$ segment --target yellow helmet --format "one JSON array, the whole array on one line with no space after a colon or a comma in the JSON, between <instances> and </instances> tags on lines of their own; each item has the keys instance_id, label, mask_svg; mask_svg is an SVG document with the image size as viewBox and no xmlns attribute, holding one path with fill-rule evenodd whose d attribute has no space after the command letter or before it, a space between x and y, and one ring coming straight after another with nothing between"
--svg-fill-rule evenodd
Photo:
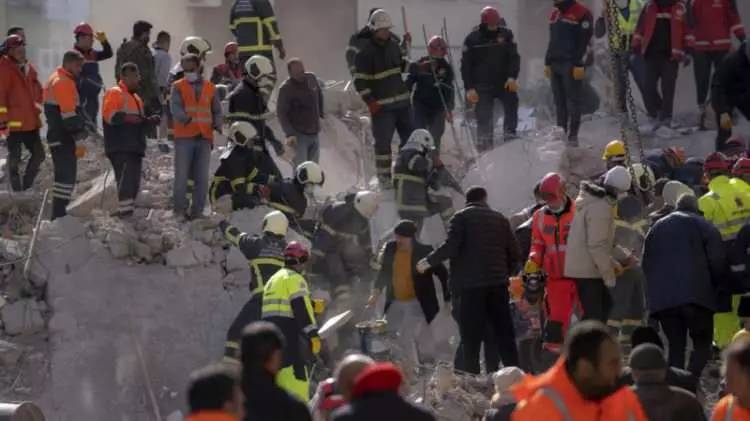
<instances>
[{"instance_id":1,"label":"yellow helmet","mask_svg":"<svg viewBox=\"0 0 750 421\"><path fill-rule=\"evenodd\" d=\"M609 160L615 157L623 157L622 159L624 162L624 157L626 154L625 147L624 143L620 140L611 140L606 146L602 158L604 160Z\"/></svg>"}]
</instances>

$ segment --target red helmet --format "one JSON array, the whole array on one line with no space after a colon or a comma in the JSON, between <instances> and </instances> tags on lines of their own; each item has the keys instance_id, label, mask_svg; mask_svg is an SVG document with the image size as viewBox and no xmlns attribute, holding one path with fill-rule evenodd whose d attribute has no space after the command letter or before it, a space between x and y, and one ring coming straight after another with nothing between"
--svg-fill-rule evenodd
<instances>
[{"instance_id":1,"label":"red helmet","mask_svg":"<svg viewBox=\"0 0 750 421\"><path fill-rule=\"evenodd\" d=\"M23 37L19 35L15 34L7 37L4 42L5 47L9 50L10 49L25 45L25 41Z\"/></svg>"},{"instance_id":2,"label":"red helmet","mask_svg":"<svg viewBox=\"0 0 750 421\"><path fill-rule=\"evenodd\" d=\"M288 244L284 250L283 255L286 261L290 261L294 264L300 264L304 263L308 260L309 256L309 252L306 247L302 244L296 241L293 241Z\"/></svg>"},{"instance_id":3,"label":"red helmet","mask_svg":"<svg viewBox=\"0 0 750 421\"><path fill-rule=\"evenodd\" d=\"M743 157L736 161L732 169L732 176L750 175L750 158L745 158Z\"/></svg>"},{"instance_id":4,"label":"red helmet","mask_svg":"<svg viewBox=\"0 0 750 421\"><path fill-rule=\"evenodd\" d=\"M225 56L230 54L237 53L238 51L238 44L235 42L229 42L225 45L224 50L224 54Z\"/></svg>"},{"instance_id":5,"label":"red helmet","mask_svg":"<svg viewBox=\"0 0 750 421\"><path fill-rule=\"evenodd\" d=\"M499 26L501 23L501 18L499 13L497 9L488 5L487 7L483 8L481 14L481 23L487 25Z\"/></svg>"},{"instance_id":6,"label":"red helmet","mask_svg":"<svg viewBox=\"0 0 750 421\"><path fill-rule=\"evenodd\" d=\"M448 46L446 42L442 37L438 36L433 36L430 40L428 44L428 52L430 56L435 57L444 57L447 53Z\"/></svg>"},{"instance_id":7,"label":"red helmet","mask_svg":"<svg viewBox=\"0 0 750 421\"><path fill-rule=\"evenodd\" d=\"M740 135L733 136L725 142L723 149L727 151L735 152L740 154L744 152L746 148L746 142L744 138Z\"/></svg>"},{"instance_id":8,"label":"red helmet","mask_svg":"<svg viewBox=\"0 0 750 421\"><path fill-rule=\"evenodd\" d=\"M93 29L88 23L82 22L75 27L74 32L75 35L88 35L93 36L94 34Z\"/></svg>"},{"instance_id":9,"label":"red helmet","mask_svg":"<svg viewBox=\"0 0 750 421\"><path fill-rule=\"evenodd\" d=\"M729 159L721 152L713 152L707 156L704 162L704 172L719 171L727 171L730 169L731 163Z\"/></svg>"},{"instance_id":10,"label":"red helmet","mask_svg":"<svg viewBox=\"0 0 750 421\"><path fill-rule=\"evenodd\" d=\"M561 175L557 173L551 172L543 177L539 184L539 193L545 202L555 207L562 201L564 197L565 183Z\"/></svg>"}]
</instances>

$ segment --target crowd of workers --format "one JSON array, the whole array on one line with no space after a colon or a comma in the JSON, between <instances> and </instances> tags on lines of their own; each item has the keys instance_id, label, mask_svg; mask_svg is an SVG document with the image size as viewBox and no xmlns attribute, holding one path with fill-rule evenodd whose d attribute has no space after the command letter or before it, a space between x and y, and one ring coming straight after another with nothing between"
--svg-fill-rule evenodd
<instances>
[{"instance_id":1,"label":"crowd of workers","mask_svg":"<svg viewBox=\"0 0 750 421\"><path fill-rule=\"evenodd\" d=\"M454 368L479 375L482 346L487 372L495 372L496 394L488 420L666 419L705 417L694 396L676 386L701 394L698 380L716 348L726 349L726 396L715 409L714 420L750 418L750 340L750 247L750 160L740 139L730 137L734 108L748 116L750 49L732 1L632 0L618 6L619 24L611 43L621 63L619 104L625 104L621 79L628 68L643 91L651 126L670 125L678 62L695 56L699 104L704 112L712 65L716 70L711 92L720 128L716 151L704 159L686 158L679 148L666 148L631 166L624 142L612 140L604 151L608 172L580 184L577 197L570 196L563 175L551 172L536 184L536 204L509 219L489 207L486 189L475 186L464 192L443 165L439 152L446 121L452 123L457 87L448 44L440 35L428 40L427 55L410 63L411 36L396 37L388 11L372 9L366 27L353 35L345 55L356 87L371 114L379 188L394 189L400 222L394 221L393 238L373 251L368 222L378 210L379 194L364 189L325 203L317 221L303 220L309 203L318 200L326 175L317 163L324 106L321 85L300 59L288 59L289 78L280 85L277 113L285 138L280 140L268 125L268 98L277 83L273 47L284 60L286 53L270 3L264 0L237 0L231 10L231 30L237 40L224 46L225 61L204 78L209 42L198 36L186 37L180 45L180 61L171 66L169 33L162 31L150 47L152 24L140 20L116 51L116 85L104 91L101 113L104 146L118 185L118 218L133 216L147 142L158 130L174 144L174 215L181 220L204 218L206 204L228 199L233 210L269 204L260 234L244 233L218 216L221 234L246 257L251 270L250 297L228 330L225 359L242 365L241 377L225 367L211 367L194 374L189 395L193 421L236 418L244 411L244 420L349 419L434 419L432 415L399 397L412 373L358 354L343 359L334 379L322 383L310 402L309 362L327 351L317 325L325 308L310 296L309 272L328 279L336 302L352 306L354 284L372 285L369 308L385 293L388 322L409 359L422 364L430 359L429 324L448 305L461 333ZM74 28L75 43L43 87L26 55L24 30L16 27L9 29L0 60L0 129L8 129L10 187L17 192L31 188L45 154L40 135L42 111L47 121L46 142L54 164L52 219L63 217L76 185L77 159L85 155L84 140L96 133L102 82L98 62L114 56L106 35L85 22ZM520 59L514 36L496 8L487 7L464 43L460 72L467 101L477 118L477 147L485 151L493 146L495 99L503 103L505 140L516 137ZM602 35L586 6L574 0L554 0L545 65L555 99L557 123L576 147L581 119L581 93L593 34ZM439 214L447 228L447 240L436 248L418 242L425 218ZM225 132L230 142L212 179L208 167L215 132ZM285 240L290 224L311 239L312 248ZM267 145L278 157L294 163L294 175L284 180ZM462 192L467 206L455 212L449 188ZM621 373L622 347L631 349L628 371ZM31 153L21 178L21 144ZM401 140L394 164L391 141L397 131ZM647 323L658 325L669 343L665 346ZM730 31L744 42L731 53ZM432 277L441 280L443 296L439 298ZM692 339L691 357L686 365L687 335Z\"/></svg>"}]
</instances>

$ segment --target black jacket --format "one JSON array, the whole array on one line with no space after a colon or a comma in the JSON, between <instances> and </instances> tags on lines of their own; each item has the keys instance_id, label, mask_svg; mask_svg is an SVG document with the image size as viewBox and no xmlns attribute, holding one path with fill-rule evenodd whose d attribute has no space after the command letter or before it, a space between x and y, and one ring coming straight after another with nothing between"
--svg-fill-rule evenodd
<instances>
[{"instance_id":1,"label":"black jacket","mask_svg":"<svg viewBox=\"0 0 750 421\"><path fill-rule=\"evenodd\" d=\"M688 391L694 394L697 393L698 387L698 380L691 373L686 370L673 367L669 367L666 376L666 383L670 386L674 386ZM622 372L621 376L619 380L620 385L627 386L632 386L634 382L631 369L629 367L625 367Z\"/></svg>"},{"instance_id":2,"label":"black jacket","mask_svg":"<svg viewBox=\"0 0 750 421\"><path fill-rule=\"evenodd\" d=\"M316 227L313 239L313 252L320 256L336 252L341 244L345 243L350 246L356 244L367 251L371 251L371 241L369 220L363 217L354 207L354 199L356 194L352 193L347 195L343 201L337 201L325 207L321 213L320 221Z\"/></svg>"},{"instance_id":3,"label":"black jacket","mask_svg":"<svg viewBox=\"0 0 750 421\"><path fill-rule=\"evenodd\" d=\"M108 155L114 153L132 153L141 156L145 156L146 144L146 134L151 125L145 118L144 110L140 109L140 115L143 120L139 123L134 124L125 122L125 113L119 111L112 115L110 121L103 117L103 129L105 152ZM123 95L134 95L123 90Z\"/></svg>"},{"instance_id":4,"label":"black jacket","mask_svg":"<svg viewBox=\"0 0 750 421\"><path fill-rule=\"evenodd\" d=\"M717 70L713 79L712 94L712 100L713 106L718 114L731 112L730 111L739 104L746 104L750 103L750 61L746 55L747 41L745 41L737 50L728 54Z\"/></svg>"},{"instance_id":5,"label":"black jacket","mask_svg":"<svg viewBox=\"0 0 750 421\"><path fill-rule=\"evenodd\" d=\"M586 54L593 32L593 16L586 6L575 0L566 0L553 9L549 19L550 35L548 47L545 58L545 65L549 65L554 62L560 62L571 63L577 66L584 66Z\"/></svg>"},{"instance_id":6,"label":"black jacket","mask_svg":"<svg viewBox=\"0 0 750 421\"><path fill-rule=\"evenodd\" d=\"M385 42L378 41L372 35L367 41L362 43L361 51L356 55L354 78L355 89L366 103L377 102L386 109L398 109L409 106L410 95L407 87L402 77L402 73L406 71L408 60L404 55L397 39L393 37Z\"/></svg>"},{"instance_id":7,"label":"black jacket","mask_svg":"<svg viewBox=\"0 0 750 421\"><path fill-rule=\"evenodd\" d=\"M450 220L446 241L426 258L433 267L450 258L450 263L452 283L457 284L451 291L482 287L507 285L509 276L521 263L521 255L518 242L511 229L509 221L500 213L483 204L469 203L467 207L456 213Z\"/></svg>"},{"instance_id":8,"label":"black jacket","mask_svg":"<svg viewBox=\"0 0 750 421\"><path fill-rule=\"evenodd\" d=\"M243 80L228 97L228 110L227 119L232 122L239 121L245 121L251 123L257 131L260 138L264 141L270 142L276 153L280 156L284 151L282 143L278 140L273 131L266 123L265 116L268 111L267 105L258 87L252 85L245 80Z\"/></svg>"},{"instance_id":9,"label":"black jacket","mask_svg":"<svg viewBox=\"0 0 750 421\"><path fill-rule=\"evenodd\" d=\"M251 147L240 146L235 144L225 151L220 158L220 163L213 177L209 196L211 201L215 201L223 195L232 194L242 195L255 193L257 185L266 185L276 180L281 180L282 176L273 159L265 148L265 143L258 141Z\"/></svg>"},{"instance_id":10,"label":"black jacket","mask_svg":"<svg viewBox=\"0 0 750 421\"><path fill-rule=\"evenodd\" d=\"M293 223L301 218L305 213L307 206L307 200L304 190L304 186L299 183L295 179L276 180L268 185L271 191L269 202L270 206L283 212L289 219Z\"/></svg>"},{"instance_id":11,"label":"black jacket","mask_svg":"<svg viewBox=\"0 0 750 421\"><path fill-rule=\"evenodd\" d=\"M408 75L406 82L408 88L412 92L412 101L429 110L436 111L453 110L455 93L453 88L454 74L452 67L444 58L434 58L426 56L421 58L417 62L409 64Z\"/></svg>"},{"instance_id":12,"label":"black jacket","mask_svg":"<svg viewBox=\"0 0 750 421\"><path fill-rule=\"evenodd\" d=\"M272 43L281 39L273 8L269 0L235 0L230 12L230 30L235 37L239 47L239 53L242 58L246 58L258 53L272 57Z\"/></svg>"},{"instance_id":13,"label":"black jacket","mask_svg":"<svg viewBox=\"0 0 750 421\"><path fill-rule=\"evenodd\" d=\"M412 275L414 282L416 295L426 319L429 324L438 313L440 307L438 301L432 275L439 277L443 291L443 300L446 302L450 300L450 293L448 283L448 271L442 264L438 264L423 274L419 274L416 270L417 262L428 255L433 250L431 246L414 241L412 253ZM378 257L378 263L380 267L376 280L376 288L386 291L385 311L387 311L394 298L393 285L393 267L397 245L393 239L384 245Z\"/></svg>"},{"instance_id":14,"label":"black jacket","mask_svg":"<svg viewBox=\"0 0 750 421\"><path fill-rule=\"evenodd\" d=\"M461 71L465 90L474 89L481 91L503 92L506 80L510 78L517 79L520 71L520 57L512 30L502 26L495 32L488 31L485 25L479 25L465 38L461 66Z\"/></svg>"},{"instance_id":15,"label":"black jacket","mask_svg":"<svg viewBox=\"0 0 750 421\"><path fill-rule=\"evenodd\" d=\"M357 398L349 404L334 411L332 418L333 421L381 421L385 420L392 421L435 421L435 417L428 411L406 401L394 392L385 391L383 392L373 392Z\"/></svg>"},{"instance_id":16,"label":"black jacket","mask_svg":"<svg viewBox=\"0 0 750 421\"><path fill-rule=\"evenodd\" d=\"M693 394L678 387L670 386L663 382L644 382L637 383L633 390L638 397L646 416L649 421L706 421L706 416L702 406Z\"/></svg>"},{"instance_id":17,"label":"black jacket","mask_svg":"<svg viewBox=\"0 0 750 421\"><path fill-rule=\"evenodd\" d=\"M256 372L246 369L243 375L243 391L245 395L245 415L242 421L313 421L309 411L305 404L276 385L273 377L263 372Z\"/></svg>"}]
</instances>

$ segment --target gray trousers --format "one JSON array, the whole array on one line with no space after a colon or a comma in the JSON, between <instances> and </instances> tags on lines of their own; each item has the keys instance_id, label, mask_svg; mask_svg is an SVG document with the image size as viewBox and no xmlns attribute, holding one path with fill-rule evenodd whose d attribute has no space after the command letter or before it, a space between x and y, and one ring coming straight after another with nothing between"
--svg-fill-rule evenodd
<instances>
[{"instance_id":1,"label":"gray trousers","mask_svg":"<svg viewBox=\"0 0 750 421\"><path fill-rule=\"evenodd\" d=\"M418 299L414 299L407 301L402 301L394 300L388 309L387 316L389 330L397 335L397 345L402 356L409 361L415 364L419 362L420 356L426 357L434 355L434 340Z\"/></svg>"},{"instance_id":2,"label":"gray trousers","mask_svg":"<svg viewBox=\"0 0 750 421\"><path fill-rule=\"evenodd\" d=\"M295 168L300 164L307 161L319 162L319 134L295 134L297 140L297 144L295 150L294 164Z\"/></svg>"},{"instance_id":3,"label":"gray trousers","mask_svg":"<svg viewBox=\"0 0 750 421\"><path fill-rule=\"evenodd\" d=\"M186 213L189 202L187 196L187 190L188 180L192 180L194 184L192 196L192 207L189 214L194 217L202 215L206 200L208 188L211 143L205 139L175 139L174 182L173 196L175 214Z\"/></svg>"}]
</instances>

